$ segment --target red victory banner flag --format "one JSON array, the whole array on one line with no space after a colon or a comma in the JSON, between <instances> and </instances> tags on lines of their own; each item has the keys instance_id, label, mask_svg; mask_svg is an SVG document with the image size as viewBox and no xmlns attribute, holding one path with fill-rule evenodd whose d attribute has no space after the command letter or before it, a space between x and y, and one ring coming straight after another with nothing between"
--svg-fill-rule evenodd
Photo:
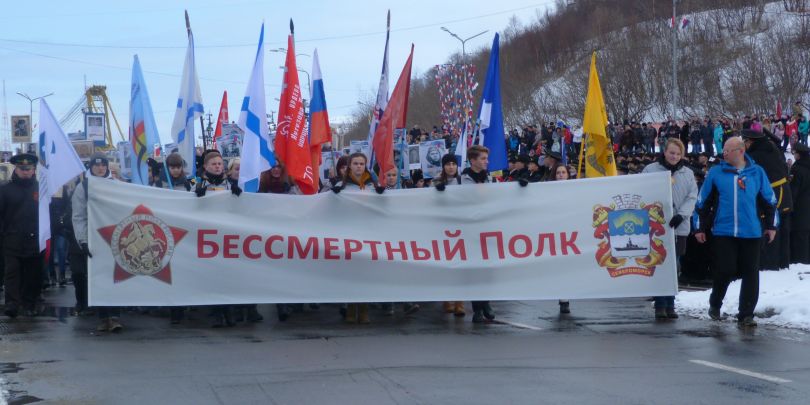
<instances>
[{"instance_id":1,"label":"red victory banner flag","mask_svg":"<svg viewBox=\"0 0 810 405\"><path fill-rule=\"evenodd\" d=\"M315 194L317 190L317 182L312 166L310 147L308 137L307 125L295 56L295 52L292 20L291 23L291 33L288 37L288 42L283 83L279 106L279 121L277 125L276 137L274 142L276 157L285 164L289 175L296 183L304 194Z\"/></svg>"},{"instance_id":2,"label":"red victory banner flag","mask_svg":"<svg viewBox=\"0 0 810 405\"><path fill-rule=\"evenodd\" d=\"M222 127L223 123L227 124L229 119L228 113L227 92L228 91L224 91L215 130L213 140L213 146L216 150L217 139L222 135Z\"/></svg>"},{"instance_id":3,"label":"red victory banner flag","mask_svg":"<svg viewBox=\"0 0 810 405\"><path fill-rule=\"evenodd\" d=\"M380 170L379 174L380 182L384 182L385 174L392 169L396 168L393 156L393 144L394 130L400 128L405 128L409 95L412 60L414 47L412 46L410 54L403 69L374 134L372 143L379 166Z\"/></svg>"}]
</instances>

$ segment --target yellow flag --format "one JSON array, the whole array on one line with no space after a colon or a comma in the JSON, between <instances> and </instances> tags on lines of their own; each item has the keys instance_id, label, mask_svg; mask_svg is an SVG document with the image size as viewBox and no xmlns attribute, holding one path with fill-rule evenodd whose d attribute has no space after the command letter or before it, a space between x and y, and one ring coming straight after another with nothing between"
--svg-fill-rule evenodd
<instances>
[{"instance_id":1,"label":"yellow flag","mask_svg":"<svg viewBox=\"0 0 810 405\"><path fill-rule=\"evenodd\" d=\"M606 133L606 128L608 124L605 105L596 68L596 52L593 52L591 63L588 90L583 121L583 133L585 137L585 145L586 149L584 158L585 172L586 177L616 176L617 172L611 144Z\"/></svg>"}]
</instances>

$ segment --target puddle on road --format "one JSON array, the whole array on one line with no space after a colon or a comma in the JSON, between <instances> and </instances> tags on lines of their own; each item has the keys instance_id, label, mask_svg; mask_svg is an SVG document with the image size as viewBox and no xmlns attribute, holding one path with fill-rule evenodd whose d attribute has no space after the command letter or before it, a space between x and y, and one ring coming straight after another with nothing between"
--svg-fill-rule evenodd
<instances>
[{"instance_id":1,"label":"puddle on road","mask_svg":"<svg viewBox=\"0 0 810 405\"><path fill-rule=\"evenodd\" d=\"M0 374L15 374L24 369L19 363L0 363Z\"/></svg>"}]
</instances>

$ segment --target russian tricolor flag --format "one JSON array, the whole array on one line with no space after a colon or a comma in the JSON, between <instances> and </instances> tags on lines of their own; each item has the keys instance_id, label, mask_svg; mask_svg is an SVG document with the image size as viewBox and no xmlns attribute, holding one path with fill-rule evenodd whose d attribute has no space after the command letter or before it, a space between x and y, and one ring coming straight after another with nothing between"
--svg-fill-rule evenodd
<instances>
[{"instance_id":1,"label":"russian tricolor flag","mask_svg":"<svg viewBox=\"0 0 810 405\"><path fill-rule=\"evenodd\" d=\"M313 171L317 175L314 177L319 178L318 174L320 169L319 165L321 158L321 145L325 143L331 142L331 134L324 88L319 62L317 49L315 49L313 55L311 94L309 132Z\"/></svg>"}]
</instances>

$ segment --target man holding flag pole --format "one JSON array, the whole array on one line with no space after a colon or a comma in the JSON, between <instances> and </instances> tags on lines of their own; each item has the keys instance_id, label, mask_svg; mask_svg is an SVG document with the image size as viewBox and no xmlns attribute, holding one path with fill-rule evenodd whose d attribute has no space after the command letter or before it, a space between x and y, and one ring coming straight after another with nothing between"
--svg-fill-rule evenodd
<instances>
[{"instance_id":1,"label":"man holding flag pole","mask_svg":"<svg viewBox=\"0 0 810 405\"><path fill-rule=\"evenodd\" d=\"M21 309L29 315L35 315L41 287L42 252L50 246L50 202L59 189L84 171L84 167L67 137L59 126L46 101L42 98L40 102L39 139L39 152L41 159L31 154L20 154L12 157L11 162L15 167L11 182L0 188L0 218L4 225L3 239L5 268L5 315L15 318ZM37 165L40 171L40 182L36 176Z\"/></svg>"}]
</instances>

